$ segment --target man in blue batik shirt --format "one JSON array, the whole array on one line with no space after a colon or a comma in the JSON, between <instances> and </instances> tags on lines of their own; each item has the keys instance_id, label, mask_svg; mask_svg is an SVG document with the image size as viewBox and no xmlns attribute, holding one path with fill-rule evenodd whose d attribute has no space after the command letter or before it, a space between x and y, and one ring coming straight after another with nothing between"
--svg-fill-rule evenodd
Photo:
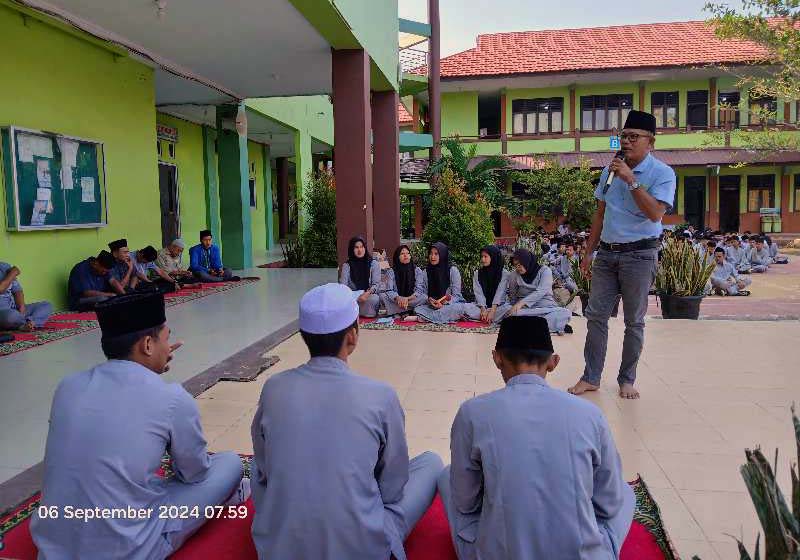
<instances>
[{"instance_id":1,"label":"man in blue batik shirt","mask_svg":"<svg viewBox=\"0 0 800 560\"><path fill-rule=\"evenodd\" d=\"M602 173L595 195L598 201L587 246L587 256L581 263L584 273L591 275L592 282L587 311L587 335L584 353L586 365L582 379L569 390L574 394L598 390L605 362L608 338L608 321L616 304L618 294L622 294L625 323L625 333L618 379L619 394L622 398L639 399L639 393L634 387L637 366L644 342L644 320L648 304L648 295L656 273L659 238L663 231L662 218L672 206L675 197L676 179L674 171L651 154L655 144L656 120L652 114L634 110L629 113L621 135L622 157L615 157ZM590 256L600 244L596 259ZM614 179L608 184L610 173Z\"/></svg>"}]
</instances>

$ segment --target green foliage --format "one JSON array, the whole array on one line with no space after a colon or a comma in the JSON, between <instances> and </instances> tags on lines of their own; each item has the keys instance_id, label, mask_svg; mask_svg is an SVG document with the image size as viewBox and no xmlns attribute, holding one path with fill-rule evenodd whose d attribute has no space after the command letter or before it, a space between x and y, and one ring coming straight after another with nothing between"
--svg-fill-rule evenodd
<instances>
[{"instance_id":1,"label":"green foliage","mask_svg":"<svg viewBox=\"0 0 800 560\"><path fill-rule=\"evenodd\" d=\"M572 261L570 276L577 286L578 290L578 294L585 295L589 295L591 288L591 278L583 273L581 266L581 259L579 258Z\"/></svg>"},{"instance_id":2,"label":"green foliage","mask_svg":"<svg viewBox=\"0 0 800 560\"><path fill-rule=\"evenodd\" d=\"M430 220L426 226L422 239L427 249L433 242L441 241L449 246L451 263L459 268L462 278L462 289L465 296L471 296L472 274L480 264L480 251L483 246L494 243L493 228L489 208L478 192L472 201L464 189L464 182L452 169L446 168L441 174L439 184L434 192L431 209ZM427 251L417 263L423 268L427 262Z\"/></svg>"},{"instance_id":3,"label":"green foliage","mask_svg":"<svg viewBox=\"0 0 800 560\"><path fill-rule=\"evenodd\" d=\"M705 9L711 16L708 22L713 26L716 35L721 39L752 41L765 49L766 53L757 72L738 72L732 68L725 69L737 78L737 88L759 97L775 97L778 101L800 99L800 24L800 3L796 0L743 0L737 9L727 4L707 3ZM758 131L733 130L729 135L747 148L772 151L793 150L800 148L800 143L796 137L769 125L775 122L777 114L759 108L755 113L763 128ZM725 134L716 133L709 137L710 142L722 142Z\"/></svg>"},{"instance_id":4,"label":"green foliage","mask_svg":"<svg viewBox=\"0 0 800 560\"><path fill-rule=\"evenodd\" d=\"M582 229L590 225L596 206L594 195L594 186L598 173L592 170L586 160L581 160L579 167L564 167L554 158L546 161L541 168L533 171L515 172L511 174L512 181L524 185L527 198L521 202L524 215L540 217L547 221L552 221L563 215L567 218L574 229Z\"/></svg>"},{"instance_id":5,"label":"green foliage","mask_svg":"<svg viewBox=\"0 0 800 560\"><path fill-rule=\"evenodd\" d=\"M704 294L705 287L713 272L715 265L712 259L707 256L701 259L691 243L681 242L670 238L663 249L656 277L656 291L661 294L679 296L699 296Z\"/></svg>"},{"instance_id":6,"label":"green foliage","mask_svg":"<svg viewBox=\"0 0 800 560\"><path fill-rule=\"evenodd\" d=\"M290 268L300 268L305 266L305 262L302 245L297 239L289 238L282 242L281 243L281 247L284 259L286 262L286 266Z\"/></svg>"},{"instance_id":7,"label":"green foliage","mask_svg":"<svg viewBox=\"0 0 800 560\"><path fill-rule=\"evenodd\" d=\"M502 156L490 156L478 163L473 167L470 162L477 156L478 144L470 144L468 149L457 137L443 139L441 145L443 149L441 158L432 164L429 171L433 175L442 175L446 170L450 170L463 184L463 188L471 201L475 201L479 197L493 210L504 210L513 214L516 206L516 200L507 194L504 187L505 171L508 167L508 159Z\"/></svg>"},{"instance_id":8,"label":"green foliage","mask_svg":"<svg viewBox=\"0 0 800 560\"><path fill-rule=\"evenodd\" d=\"M328 171L318 171L309 173L307 184L302 202L306 220L300 239L304 261L304 266L314 268L336 268L337 262L336 196L334 175Z\"/></svg>"}]
</instances>

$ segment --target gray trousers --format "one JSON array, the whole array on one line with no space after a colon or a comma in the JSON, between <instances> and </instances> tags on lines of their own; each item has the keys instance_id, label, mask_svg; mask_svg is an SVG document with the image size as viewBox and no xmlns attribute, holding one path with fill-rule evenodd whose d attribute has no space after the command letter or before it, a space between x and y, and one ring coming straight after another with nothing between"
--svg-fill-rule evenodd
<instances>
[{"instance_id":1,"label":"gray trousers","mask_svg":"<svg viewBox=\"0 0 800 560\"><path fill-rule=\"evenodd\" d=\"M453 323L458 321L464 316L466 303L462 301L453 301L439 309L435 309L427 303L418 306L413 310L418 316L422 317L430 323L441 324Z\"/></svg>"},{"instance_id":2,"label":"gray trousers","mask_svg":"<svg viewBox=\"0 0 800 560\"><path fill-rule=\"evenodd\" d=\"M53 311L52 306L49 302L43 302L27 303L24 315L15 309L0 309L0 330L16 330L23 326L27 321L31 321L35 327L42 328Z\"/></svg>"},{"instance_id":3,"label":"gray trousers","mask_svg":"<svg viewBox=\"0 0 800 560\"><path fill-rule=\"evenodd\" d=\"M622 294L625 328L621 363L617 380L620 385L624 383L633 384L636 379L636 370L644 341L645 317L648 305L648 294L655 278L657 266L657 249L616 253L600 249L592 266L591 290L585 315L587 319L587 334L584 351L585 368L582 380L599 387L605 363L608 339L608 321L616 304L618 294Z\"/></svg>"},{"instance_id":4,"label":"gray trousers","mask_svg":"<svg viewBox=\"0 0 800 560\"><path fill-rule=\"evenodd\" d=\"M403 542L430 506L436 494L437 488L437 480L444 467L442 460L436 453L427 451L409 460L409 478L404 489L403 496L400 502L387 511L387 517L398 541Z\"/></svg>"},{"instance_id":5,"label":"gray trousers","mask_svg":"<svg viewBox=\"0 0 800 560\"><path fill-rule=\"evenodd\" d=\"M408 307L405 309L400 308L394 300L388 297L385 293L380 295L380 303L386 312L386 316L391 316L403 313L413 313L416 306L425 303L425 297L417 294L412 295L409 299Z\"/></svg>"},{"instance_id":6,"label":"gray trousers","mask_svg":"<svg viewBox=\"0 0 800 560\"><path fill-rule=\"evenodd\" d=\"M737 281L730 285L727 280L723 281L711 277L710 281L712 288L724 290L729 295L738 295L740 290L739 285L741 283L743 289L747 288L752 283L752 279L742 276Z\"/></svg>"},{"instance_id":7,"label":"gray trousers","mask_svg":"<svg viewBox=\"0 0 800 560\"><path fill-rule=\"evenodd\" d=\"M359 303L359 315L362 317L372 318L377 316L381 301L379 295L373 293L364 301Z\"/></svg>"},{"instance_id":8,"label":"gray trousers","mask_svg":"<svg viewBox=\"0 0 800 560\"><path fill-rule=\"evenodd\" d=\"M480 314L481 308L474 303L466 303L464 306L464 315L474 321L478 321L480 318ZM493 324L499 324L506 315L510 311L511 307L509 303L504 303L497 306L493 320Z\"/></svg>"},{"instance_id":9,"label":"gray trousers","mask_svg":"<svg viewBox=\"0 0 800 560\"><path fill-rule=\"evenodd\" d=\"M210 283L223 282L229 280L233 275L231 269L227 268L223 268L223 276L214 276L208 273L204 272L197 271L193 272L194 277L201 282Z\"/></svg>"},{"instance_id":10,"label":"gray trousers","mask_svg":"<svg viewBox=\"0 0 800 560\"><path fill-rule=\"evenodd\" d=\"M464 514L459 511L452 502L452 495L450 483L450 473L451 467L447 466L441 473L438 480L438 491L443 502L451 531L451 536L458 560L478 560L476 542L470 542L460 537L457 533L457 528L469 526L480 522L480 512ZM597 518L598 527L604 534L608 548L612 558L618 558L623 544L632 524L636 503L634 492L630 486L625 483L623 505L614 517L607 519ZM524 512L507 512L507 516L514 516ZM478 534L478 528L473 533ZM535 518L530 520L535 523Z\"/></svg>"},{"instance_id":11,"label":"gray trousers","mask_svg":"<svg viewBox=\"0 0 800 560\"><path fill-rule=\"evenodd\" d=\"M764 273L768 271L768 265L753 265L750 270L751 273Z\"/></svg>"},{"instance_id":12,"label":"gray trousers","mask_svg":"<svg viewBox=\"0 0 800 560\"><path fill-rule=\"evenodd\" d=\"M174 518L167 522L167 530L164 535L173 552L182 546L188 538L201 528L207 520L203 513L205 507L222 505L234 493L242 479L243 471L241 459L235 452L222 452L209 456L211 467L205 479L200 482L188 484L174 480L168 483L167 494L164 504L170 506L187 506L191 509L197 505L201 514L199 518L191 517L187 519Z\"/></svg>"}]
</instances>

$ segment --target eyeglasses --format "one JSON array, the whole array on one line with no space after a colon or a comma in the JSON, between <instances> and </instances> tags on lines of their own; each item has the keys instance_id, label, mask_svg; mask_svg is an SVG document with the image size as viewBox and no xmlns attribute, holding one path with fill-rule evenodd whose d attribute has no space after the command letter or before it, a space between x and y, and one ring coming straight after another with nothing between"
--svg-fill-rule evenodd
<instances>
[{"instance_id":1,"label":"eyeglasses","mask_svg":"<svg viewBox=\"0 0 800 560\"><path fill-rule=\"evenodd\" d=\"M641 137L648 138L652 136L648 134L628 133L623 133L619 136L621 141L628 141L631 143L635 143Z\"/></svg>"}]
</instances>

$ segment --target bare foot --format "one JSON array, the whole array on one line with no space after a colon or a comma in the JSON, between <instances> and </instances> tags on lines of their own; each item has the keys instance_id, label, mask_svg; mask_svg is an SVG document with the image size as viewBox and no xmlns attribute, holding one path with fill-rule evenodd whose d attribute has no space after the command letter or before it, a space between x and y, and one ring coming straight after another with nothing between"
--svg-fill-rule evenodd
<instances>
[{"instance_id":1,"label":"bare foot","mask_svg":"<svg viewBox=\"0 0 800 560\"><path fill-rule=\"evenodd\" d=\"M581 379L578 383L568 389L568 392L574 395L580 395L587 392L596 391L600 388L596 386L582 380Z\"/></svg>"},{"instance_id":2,"label":"bare foot","mask_svg":"<svg viewBox=\"0 0 800 560\"><path fill-rule=\"evenodd\" d=\"M621 398L628 399L640 399L640 393L636 390L632 384L625 383L620 386L619 395Z\"/></svg>"},{"instance_id":3,"label":"bare foot","mask_svg":"<svg viewBox=\"0 0 800 560\"><path fill-rule=\"evenodd\" d=\"M35 328L35 326L32 321L27 321L25 324L20 327L19 326L19 331L24 332L32 332Z\"/></svg>"}]
</instances>

